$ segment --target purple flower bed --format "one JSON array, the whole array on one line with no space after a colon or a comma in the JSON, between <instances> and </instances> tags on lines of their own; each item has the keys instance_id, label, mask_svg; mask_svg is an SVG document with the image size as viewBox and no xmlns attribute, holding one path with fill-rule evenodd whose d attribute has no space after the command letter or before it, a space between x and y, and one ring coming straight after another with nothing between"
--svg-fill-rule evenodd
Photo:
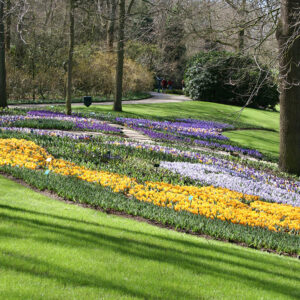
<instances>
[{"instance_id":1,"label":"purple flower bed","mask_svg":"<svg viewBox=\"0 0 300 300\"><path fill-rule=\"evenodd\" d=\"M243 154L258 158L262 158L263 156L259 151L251 149L241 148L241 147L224 144L214 143L216 142L210 142L198 140L194 140L194 144L195 143L202 146L212 148L216 148L227 151L232 152L239 152Z\"/></svg>"},{"instance_id":2,"label":"purple flower bed","mask_svg":"<svg viewBox=\"0 0 300 300\"><path fill-rule=\"evenodd\" d=\"M178 119L179 122L168 122L170 121L161 122L144 119L120 118L116 118L116 121L125 125L133 129L141 132L153 139L166 141L179 142L184 142L184 143L200 145L204 147L213 148L231 152L240 152L240 153L258 158L262 158L262 154L258 151L225 144L221 144L217 142L209 141L209 139L226 140L229 139L221 134L222 130L226 128L232 128L233 126L216 122L205 121L190 119ZM193 139L186 136L190 136L198 139Z\"/></svg>"},{"instance_id":3,"label":"purple flower bed","mask_svg":"<svg viewBox=\"0 0 300 300\"><path fill-rule=\"evenodd\" d=\"M105 122L95 119L89 118L85 118L75 115L69 116L62 113L58 113L49 111L29 111L26 116L21 115L11 116L0 116L0 126L7 126L7 124L12 123L23 120L30 119L51 119L61 121L68 121L74 123L77 129L91 130L109 132L120 132L120 129L113 127L109 125Z\"/></svg>"},{"instance_id":4,"label":"purple flower bed","mask_svg":"<svg viewBox=\"0 0 300 300\"><path fill-rule=\"evenodd\" d=\"M49 111L45 111L41 110L42 111L30 111L26 114L29 116L32 116L40 118L54 119L59 120L70 121L74 123L78 129L99 130L99 131L112 132L120 132L120 129L111 126L106 123L106 122L95 119L90 118L86 118L76 115L72 115L70 116L62 113L58 113Z\"/></svg>"},{"instance_id":5,"label":"purple flower bed","mask_svg":"<svg viewBox=\"0 0 300 300\"><path fill-rule=\"evenodd\" d=\"M82 133L75 134L64 131L56 130L51 130L37 129L29 128L11 127L0 127L0 132L1 130L6 131L11 131L24 133L28 134L32 134L41 135L61 137L61 138L66 137L77 140L80 139L88 139L92 138L90 135Z\"/></svg>"},{"instance_id":6,"label":"purple flower bed","mask_svg":"<svg viewBox=\"0 0 300 300\"><path fill-rule=\"evenodd\" d=\"M198 120L197 122L174 122L166 121L162 122L144 119L120 118L116 118L116 121L125 125L129 127L134 128L137 130L145 128L153 130L164 131L175 133L185 136L190 136L203 139L208 139L227 140L228 138L222 135L222 129L228 128L229 124L223 124L223 128L220 123L210 122Z\"/></svg>"},{"instance_id":7,"label":"purple flower bed","mask_svg":"<svg viewBox=\"0 0 300 300\"><path fill-rule=\"evenodd\" d=\"M233 129L234 127L234 126L229 124L217 122L211 121L206 121L194 119L186 118L184 119L177 119L177 121L182 122L186 124L191 124L192 127L199 128L205 128L210 129L208 128L222 129L220 130L227 129Z\"/></svg>"},{"instance_id":8,"label":"purple flower bed","mask_svg":"<svg viewBox=\"0 0 300 300\"><path fill-rule=\"evenodd\" d=\"M222 144L214 142L202 140L194 140L190 138L180 136L167 133L160 132L154 131L150 129L147 129L134 126L130 126L133 130L137 130L143 133L153 139L167 141L178 142L182 142L190 144L194 144L210 148L218 148L216 149L232 152L237 152L258 158L262 158L263 155L258 151L256 150L248 149L230 145L226 144Z\"/></svg>"},{"instance_id":9,"label":"purple flower bed","mask_svg":"<svg viewBox=\"0 0 300 300\"><path fill-rule=\"evenodd\" d=\"M4 116L0 116L0 126L4 126L15 122L25 120L26 118L26 116L20 115L2 115Z\"/></svg>"},{"instance_id":10,"label":"purple flower bed","mask_svg":"<svg viewBox=\"0 0 300 300\"><path fill-rule=\"evenodd\" d=\"M212 161L216 161L219 160L215 158L212 156L204 156L201 154L193 152L187 151L179 150L175 148L167 147L158 145L146 144L124 141L108 141L107 144L115 145L118 146L122 146L139 149L144 149L156 152L159 152L172 155L172 156L179 157L187 158L199 161L200 160L208 164L212 163Z\"/></svg>"},{"instance_id":11,"label":"purple flower bed","mask_svg":"<svg viewBox=\"0 0 300 300\"><path fill-rule=\"evenodd\" d=\"M173 172L200 182L206 184L225 188L246 194L258 196L261 198L271 202L281 203L299 207L300 205L299 183L294 183L290 182L284 186L282 183L282 179L271 176L267 176L263 173L259 174L259 171L250 173L256 174L250 176L246 176L245 172L240 173L228 168L221 167L217 165L196 164L184 162L161 162L160 166ZM291 185L298 188L290 190ZM258 177L254 177L257 173Z\"/></svg>"}]
</instances>

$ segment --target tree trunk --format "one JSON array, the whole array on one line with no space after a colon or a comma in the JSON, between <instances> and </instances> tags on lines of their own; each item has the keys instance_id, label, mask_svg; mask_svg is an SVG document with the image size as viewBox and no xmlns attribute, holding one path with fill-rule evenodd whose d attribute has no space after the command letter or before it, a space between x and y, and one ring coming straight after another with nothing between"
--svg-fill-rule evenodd
<instances>
[{"instance_id":1,"label":"tree trunk","mask_svg":"<svg viewBox=\"0 0 300 300\"><path fill-rule=\"evenodd\" d=\"M7 102L6 83L6 76L5 55L5 38L4 17L4 1L0 1L0 107L4 108L7 107Z\"/></svg>"},{"instance_id":2,"label":"tree trunk","mask_svg":"<svg viewBox=\"0 0 300 300\"><path fill-rule=\"evenodd\" d=\"M17 33L15 49L15 54L16 64L18 68L22 68L23 66L24 60L23 62L25 55L26 57L26 51L23 38L22 35L23 27L23 23L21 22L19 22L17 26Z\"/></svg>"},{"instance_id":3,"label":"tree trunk","mask_svg":"<svg viewBox=\"0 0 300 300\"><path fill-rule=\"evenodd\" d=\"M110 0L109 13L109 19L107 33L107 42L108 50L111 52L113 52L114 37L115 29L115 23L117 7L117 3L116 0Z\"/></svg>"},{"instance_id":4,"label":"tree trunk","mask_svg":"<svg viewBox=\"0 0 300 300\"><path fill-rule=\"evenodd\" d=\"M293 173L300 175L300 84L300 36L299 9L300 7L299 0L281 0L281 17L277 32L277 39L279 44L280 58L280 130L280 156L279 165L281 170L286 172Z\"/></svg>"},{"instance_id":5,"label":"tree trunk","mask_svg":"<svg viewBox=\"0 0 300 300\"><path fill-rule=\"evenodd\" d=\"M34 47L32 51L33 51L31 59L31 71L33 87L32 92L32 100L35 101L36 99L36 86L35 82L36 72L36 61L35 63L36 55L36 42L35 29L33 34L34 38Z\"/></svg>"},{"instance_id":6,"label":"tree trunk","mask_svg":"<svg viewBox=\"0 0 300 300\"><path fill-rule=\"evenodd\" d=\"M11 6L11 0L7 0L6 3L6 9L7 13L6 20L6 49L9 53L10 50L11 42L11 12L10 14Z\"/></svg>"},{"instance_id":7,"label":"tree trunk","mask_svg":"<svg viewBox=\"0 0 300 300\"><path fill-rule=\"evenodd\" d=\"M72 93L72 76L73 62L74 42L74 0L69 0L69 48L68 63L67 84L66 108L66 113L67 115L71 115L72 111L71 105Z\"/></svg>"},{"instance_id":8,"label":"tree trunk","mask_svg":"<svg viewBox=\"0 0 300 300\"><path fill-rule=\"evenodd\" d=\"M122 111L122 101L123 83L123 79L124 57L124 48L125 26L125 19L126 15L125 6L125 0L120 0L119 3L119 27L118 44L117 55L116 76L116 84L115 97L113 109L115 111Z\"/></svg>"},{"instance_id":9,"label":"tree trunk","mask_svg":"<svg viewBox=\"0 0 300 300\"><path fill-rule=\"evenodd\" d=\"M240 29L238 38L239 42L238 48L240 53L241 52L244 50L245 40L245 31L244 29Z\"/></svg>"},{"instance_id":10,"label":"tree trunk","mask_svg":"<svg viewBox=\"0 0 300 300\"><path fill-rule=\"evenodd\" d=\"M243 22L245 22L246 10L246 0L242 0L242 5L239 11L238 12L239 17L240 27L238 35L238 40L239 44L238 46L239 52L242 52L244 50L245 44L245 30Z\"/></svg>"}]
</instances>

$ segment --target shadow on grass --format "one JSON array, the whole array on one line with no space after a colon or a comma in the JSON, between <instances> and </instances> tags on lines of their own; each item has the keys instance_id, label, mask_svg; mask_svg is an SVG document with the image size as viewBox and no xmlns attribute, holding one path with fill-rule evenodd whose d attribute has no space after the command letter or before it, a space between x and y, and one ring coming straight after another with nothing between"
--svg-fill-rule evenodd
<instances>
[{"instance_id":1,"label":"shadow on grass","mask_svg":"<svg viewBox=\"0 0 300 300\"><path fill-rule=\"evenodd\" d=\"M185 240L167 237L164 235L154 234L128 229L122 227L116 226L106 225L95 222L81 220L74 218L61 216L49 213L40 212L32 210L21 208L23 209L13 206L0 204L0 209L12 211L25 213L29 215L34 215L46 217L56 220L60 220L72 222L76 224L80 224L94 226L95 228L99 228L113 230L119 232L125 232L136 236L138 235L142 237L150 237L159 240L164 241L168 241L172 243L180 244L186 247L193 248L193 250L199 249L199 243ZM248 261L259 262L265 264L269 264L273 266L283 267L284 263L279 264L275 261L277 261L277 257L273 257L272 261L268 262L262 257L258 258L256 254L251 255L250 253L245 255L238 249L228 248L215 245L213 249L208 239L206 244L202 243L201 247L204 249L208 249L211 252L221 253L231 255L244 259ZM259 271L269 272L262 268L254 268L252 265L252 269ZM75 202L69 205L76 205ZM30 220L27 217L26 220ZM293 280L296 277L292 277ZM271 260L271 257L268 258ZM35 221L31 221L32 223Z\"/></svg>"},{"instance_id":2,"label":"shadow on grass","mask_svg":"<svg viewBox=\"0 0 300 300\"><path fill-rule=\"evenodd\" d=\"M66 285L71 285L75 287L81 286L82 287L96 287L114 291L118 291L126 295L138 297L145 299L149 299L151 295L134 290L127 287L106 279L104 277L97 275L73 270L70 268L62 267L53 263L49 263L44 260L34 258L29 256L21 255L13 251L6 251L0 248L1 254L1 268L35 276L43 278L53 279ZM157 299L163 299L162 297Z\"/></svg>"},{"instance_id":3,"label":"shadow on grass","mask_svg":"<svg viewBox=\"0 0 300 300\"><path fill-rule=\"evenodd\" d=\"M291 285L282 283L282 279L300 280L295 267L295 277L285 273L285 268L284 264L277 266L278 272L272 271L260 266L266 263L263 257L256 262L252 253L246 253L241 256L238 249L229 249L213 244L180 240L175 238L167 238L158 234L150 234L112 226L108 226L91 222L82 221L71 218L58 216L52 214L36 212L5 205L0 205L0 219L15 226L19 225L27 227L37 234L26 236L16 233L12 236L10 232L0 231L0 237L7 238L34 240L41 243L81 248L109 250L119 255L130 258L167 264L186 270L198 275L208 275L234 282L239 282L252 287L278 293L283 295L297 297L300 293L300 287L296 288ZM101 287L110 290L117 290L127 295L148 298L154 296L143 293L137 289L131 289L119 283L112 282L98 275L74 272L71 268L66 268L14 252L2 249L1 267L42 277L53 278L67 284L86 286ZM169 292L188 299L193 297L189 292L171 288ZM132 238L121 236L117 233L126 231ZM161 246L162 241L168 242L167 247ZM185 251L178 249L179 245L184 246ZM150 237L154 239L149 242L144 242ZM145 238L142 242L138 235ZM11 215L3 212L9 210ZM47 221L40 219L46 217ZM237 260L244 258L243 262ZM255 272L260 272L261 277Z\"/></svg>"}]
</instances>

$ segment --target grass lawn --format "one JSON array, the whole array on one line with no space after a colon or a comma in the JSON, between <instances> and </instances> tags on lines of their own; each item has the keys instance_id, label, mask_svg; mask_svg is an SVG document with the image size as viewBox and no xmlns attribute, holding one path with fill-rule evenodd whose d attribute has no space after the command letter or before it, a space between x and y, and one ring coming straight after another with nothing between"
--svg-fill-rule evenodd
<instances>
[{"instance_id":1,"label":"grass lawn","mask_svg":"<svg viewBox=\"0 0 300 300\"><path fill-rule=\"evenodd\" d=\"M270 155L277 158L279 157L279 133L277 132L264 131L252 130L242 130L240 131L233 131L225 132L224 135L228 137L232 141L236 142L242 145L247 148L247 147L256 149L262 153Z\"/></svg>"},{"instance_id":2,"label":"grass lawn","mask_svg":"<svg viewBox=\"0 0 300 300\"><path fill-rule=\"evenodd\" d=\"M116 113L112 112L112 106L92 106L88 108L84 107L74 107L74 111L91 112L109 112L118 115L130 115L136 117L150 117L155 118L159 117L164 118L188 118L188 117L206 120L211 120L215 121L228 122L232 124L238 123L238 125L247 126L263 127L264 128L279 131L279 113L249 108L244 109L242 113L239 116L240 107L208 102L192 101L186 101L188 102L174 103L142 104L123 105L123 113Z\"/></svg>"},{"instance_id":3,"label":"grass lawn","mask_svg":"<svg viewBox=\"0 0 300 300\"><path fill-rule=\"evenodd\" d=\"M225 243L207 240L155 227L151 225L120 217L104 214L97 211L63 203L36 193L0 176L0 278L0 299L7 299L223 299L295 299L300 297L300 260L260 252Z\"/></svg>"},{"instance_id":4,"label":"grass lawn","mask_svg":"<svg viewBox=\"0 0 300 300\"><path fill-rule=\"evenodd\" d=\"M148 117L155 118L159 117L164 118L188 118L188 117L200 119L224 122L236 125L238 127L262 127L266 129L276 131L260 131L256 130L250 131L234 131L225 133L231 140L240 144L241 146L254 148L273 157L277 158L279 154L279 113L249 108L245 108L239 115L240 107L207 102L190 101L186 102L178 103L147 104L123 105L123 113L117 113L111 112L112 106L91 106L90 108L80 107L73 110L85 112L97 112L106 113L110 112L113 114L135 117L148 118Z\"/></svg>"}]
</instances>

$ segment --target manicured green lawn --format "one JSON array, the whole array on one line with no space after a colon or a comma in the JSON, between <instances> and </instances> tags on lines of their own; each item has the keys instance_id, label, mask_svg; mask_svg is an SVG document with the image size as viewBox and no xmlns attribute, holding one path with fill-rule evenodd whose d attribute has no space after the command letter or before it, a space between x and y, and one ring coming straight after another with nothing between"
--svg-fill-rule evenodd
<instances>
[{"instance_id":1,"label":"manicured green lawn","mask_svg":"<svg viewBox=\"0 0 300 300\"><path fill-rule=\"evenodd\" d=\"M239 115L241 108L239 107L214 103L208 102L189 101L187 102L177 103L147 104L123 105L123 113L117 113L111 112L112 106L91 106L90 108L78 107L74 110L85 112L92 112L111 113L115 115L120 115L133 117L148 118L148 117L155 118L192 118L215 121L226 122L233 124L238 127L262 127L273 131L260 131L256 130L250 131L240 131L226 132L225 135L229 137L232 141L239 143L241 146L254 148L270 156L277 158L279 154L279 113L249 108L245 108Z\"/></svg>"},{"instance_id":2,"label":"manicured green lawn","mask_svg":"<svg viewBox=\"0 0 300 300\"><path fill-rule=\"evenodd\" d=\"M300 294L300 264L299 260L242 248L231 244L212 241L159 228L132 220L105 214L97 211L63 203L38 194L0 176L0 299L7 299L297 299Z\"/></svg>"},{"instance_id":3,"label":"manicured green lawn","mask_svg":"<svg viewBox=\"0 0 300 300\"><path fill-rule=\"evenodd\" d=\"M246 131L240 130L242 131L233 131L225 132L224 135L228 137L232 141L239 143L245 147L254 148L262 153L271 155L278 158L279 154L279 133L277 132L264 131L252 130L244 130Z\"/></svg>"},{"instance_id":4,"label":"manicured green lawn","mask_svg":"<svg viewBox=\"0 0 300 300\"><path fill-rule=\"evenodd\" d=\"M249 108L244 109L240 115L237 113L242 109L239 107L208 102L194 101L186 101L188 102L174 103L142 104L123 105L123 115L129 114L136 117L146 117L181 118L194 118L206 120L210 120L233 123L237 123L242 125L262 127L278 131L279 127L279 113L253 109ZM92 106L88 108L81 106L83 107L74 107L74 111L91 112L109 112L114 114L111 106Z\"/></svg>"}]
</instances>

